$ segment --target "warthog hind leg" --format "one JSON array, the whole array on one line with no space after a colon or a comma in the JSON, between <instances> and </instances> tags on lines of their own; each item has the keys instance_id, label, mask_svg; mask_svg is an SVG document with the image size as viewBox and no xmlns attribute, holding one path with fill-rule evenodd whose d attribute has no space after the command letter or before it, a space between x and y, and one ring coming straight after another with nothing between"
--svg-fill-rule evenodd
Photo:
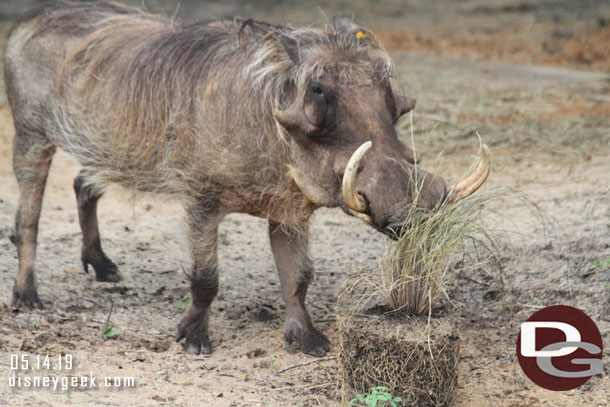
<instances>
[{"instance_id":1,"label":"warthog hind leg","mask_svg":"<svg viewBox=\"0 0 610 407\"><path fill-rule=\"evenodd\" d=\"M13 292L13 305L18 308L22 306L43 308L37 292L34 272L39 218L41 210L45 186L52 159L56 149L47 139L44 135L30 132L26 133L21 130L17 122L14 142L13 157L13 167L20 191L19 205L16 216L15 227L15 234L10 238L18 250L19 268Z\"/></svg>"},{"instance_id":2,"label":"warthog hind leg","mask_svg":"<svg viewBox=\"0 0 610 407\"><path fill-rule=\"evenodd\" d=\"M81 258L85 272L88 272L88 265L93 266L96 274L96 280L107 282L119 282L122 278L115 263L110 260L102 250L97 218L97 202L101 197L101 193L94 191L92 187L84 182L84 177L80 174L74 179L74 189L76 194L78 207L79 221L82 233L82 243Z\"/></svg>"},{"instance_id":3,"label":"warthog hind leg","mask_svg":"<svg viewBox=\"0 0 610 407\"><path fill-rule=\"evenodd\" d=\"M308 246L308 231L306 225L299 227L290 227L270 221L269 229L271 246L280 278L284 299L286 303L286 314L284 338L287 350L295 339L300 343L304 352L316 356L324 356L330 349L330 342L327 337L314 327L304 304L308 286L313 276L313 270L307 254Z\"/></svg>"},{"instance_id":4,"label":"warthog hind leg","mask_svg":"<svg viewBox=\"0 0 610 407\"><path fill-rule=\"evenodd\" d=\"M201 353L210 354L212 349L208 333L210 306L218 291L217 250L217 230L220 217L209 216L207 211L189 210L189 224L190 228L193 262L193 270L188 274L191 284L191 291L192 299L190 307L178 327L177 341L184 339L183 348L187 353L196 355Z\"/></svg>"}]
</instances>

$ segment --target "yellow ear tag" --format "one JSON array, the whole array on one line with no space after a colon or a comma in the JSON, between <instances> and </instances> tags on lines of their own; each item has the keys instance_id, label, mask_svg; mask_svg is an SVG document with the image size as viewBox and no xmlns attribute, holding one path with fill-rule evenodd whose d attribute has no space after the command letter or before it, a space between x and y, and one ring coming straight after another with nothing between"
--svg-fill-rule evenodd
<instances>
[{"instance_id":1,"label":"yellow ear tag","mask_svg":"<svg viewBox=\"0 0 610 407\"><path fill-rule=\"evenodd\" d=\"M361 31L358 31L356 34L357 39L363 39L367 37L367 35Z\"/></svg>"}]
</instances>

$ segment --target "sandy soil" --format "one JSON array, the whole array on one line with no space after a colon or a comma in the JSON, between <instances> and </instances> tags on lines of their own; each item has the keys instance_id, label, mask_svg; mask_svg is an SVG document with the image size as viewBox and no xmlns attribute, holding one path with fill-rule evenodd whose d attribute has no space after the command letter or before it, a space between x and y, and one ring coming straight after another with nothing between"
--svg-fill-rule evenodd
<instances>
[{"instance_id":1,"label":"sandy soil","mask_svg":"<svg viewBox=\"0 0 610 407\"><path fill-rule=\"evenodd\" d=\"M610 259L610 80L608 76L565 69L583 68L582 63L563 60L564 70L460 59L460 46L402 51L399 45L393 54L400 74L400 84L416 95L419 104L414 114L415 143L426 167L456 181L476 153L476 131L491 146L494 165L487 187L507 186L524 191L557 222L545 228L528 209L516 201L497 208L488 222L498 241L502 272L492 265L474 266L455 274L449 291L454 305L462 315L462 346L456 406L610 406L610 267L593 267ZM283 349L283 300L266 236L266 221L242 215L232 215L221 225L220 295L214 304L210 330L215 352L209 356L187 356L172 338L185 307L179 303L189 295L183 269L189 266L180 205L160 197L135 196L130 191L111 191L99 203L100 226L105 250L119 265L125 278L120 284L98 283L80 268L80 235L71 181L78 171L78 163L62 152L55 154L40 224L37 279L45 310L16 312L9 306L17 267L16 251L8 239L19 195L10 165L10 145L14 133L7 105L0 106L0 406L333 406L339 404L340 386L336 360L327 360L285 371L280 370L313 358ZM597 323L607 349L604 352L605 374L593 378L583 388L560 393L543 390L527 380L517 363L514 346L519 327L537 309L552 304L572 305L585 311ZM358 273L374 273L386 240L339 210L320 209L312 223L312 252L317 275L308 295L309 309L317 325L331 339L335 356L338 340L333 307L345 281ZM7 387L11 354L72 354L76 367L69 374L80 375L91 371L98 379L107 376L135 377L136 388L56 391ZM451 15L480 22L462 32L494 23L500 27L519 27L532 19L539 21L538 1L534 10L502 10L506 2L494 1L494 13L467 13L476 1L447 6L445 14L438 12L446 3L435 1L414 10L420 17L396 15L393 1L371 11L370 20L400 32L399 22L415 20L439 42L444 29L460 30L449 25ZM244 9L259 18L310 23L314 15L284 3L277 10ZM544 19L538 32L552 32L554 24L585 24L588 7L580 14L560 4L560 23ZM122 331L114 338L99 341L101 331L113 303L110 323ZM501 36L491 36L486 50L474 56L494 58L492 48L502 42ZM236 3L210 3L216 15L237 10ZM410 143L408 119L399 124L404 140ZM436 30L426 30L437 15ZM349 11L347 3L331 7ZM54 372L36 371L31 375L46 375ZM357 2L356 13L366 8ZM533 58L524 62L549 62Z\"/></svg>"}]
</instances>

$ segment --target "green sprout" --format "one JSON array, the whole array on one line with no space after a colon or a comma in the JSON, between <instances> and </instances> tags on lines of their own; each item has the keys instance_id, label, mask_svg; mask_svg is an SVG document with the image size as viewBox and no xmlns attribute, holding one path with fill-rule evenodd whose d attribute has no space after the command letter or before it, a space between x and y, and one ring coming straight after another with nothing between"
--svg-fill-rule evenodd
<instances>
[{"instance_id":1,"label":"green sprout","mask_svg":"<svg viewBox=\"0 0 610 407\"><path fill-rule=\"evenodd\" d=\"M120 333L121 335L121 330L118 328L114 327L111 325L107 325L105 333L103 335L103 339L106 340L113 337L118 336Z\"/></svg>"},{"instance_id":2,"label":"green sprout","mask_svg":"<svg viewBox=\"0 0 610 407\"><path fill-rule=\"evenodd\" d=\"M371 389L370 393L363 393L359 394L348 403L348 406L377 407L398 407L402 402L402 397L393 397L388 388L383 386L376 386Z\"/></svg>"},{"instance_id":3,"label":"green sprout","mask_svg":"<svg viewBox=\"0 0 610 407\"><path fill-rule=\"evenodd\" d=\"M177 308L182 308L187 306L190 305L191 301L191 299L190 297L186 297L183 301L174 302L172 305L172 307Z\"/></svg>"}]
</instances>

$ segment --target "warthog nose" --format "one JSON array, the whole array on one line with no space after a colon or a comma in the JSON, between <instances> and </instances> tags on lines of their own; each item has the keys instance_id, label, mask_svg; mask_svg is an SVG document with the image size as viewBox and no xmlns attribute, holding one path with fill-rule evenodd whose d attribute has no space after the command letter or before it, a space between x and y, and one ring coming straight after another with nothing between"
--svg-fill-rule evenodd
<instances>
[{"instance_id":1,"label":"warthog nose","mask_svg":"<svg viewBox=\"0 0 610 407\"><path fill-rule=\"evenodd\" d=\"M397 240L406 233L408 233L409 228L414 224L418 224L426 222L430 217L431 213L426 211L422 211L412 215L414 217L408 220L408 225L405 225L403 222L386 225L383 229L386 235L394 240Z\"/></svg>"}]
</instances>

